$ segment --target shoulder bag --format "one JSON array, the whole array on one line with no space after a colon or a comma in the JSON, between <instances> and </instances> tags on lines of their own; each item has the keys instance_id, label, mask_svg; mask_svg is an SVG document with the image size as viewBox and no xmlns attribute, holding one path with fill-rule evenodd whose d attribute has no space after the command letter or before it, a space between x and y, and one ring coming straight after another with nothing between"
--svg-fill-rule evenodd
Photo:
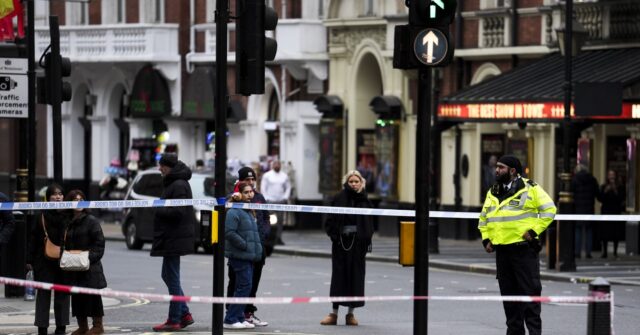
<instances>
[{"instance_id":1,"label":"shoulder bag","mask_svg":"<svg viewBox=\"0 0 640 335\"><path fill-rule=\"evenodd\" d=\"M60 259L60 246L56 245L52 242L49 239L45 223L44 216L41 216L41 220L45 236L44 239L44 250L45 258L52 260L56 260Z\"/></svg>"},{"instance_id":2,"label":"shoulder bag","mask_svg":"<svg viewBox=\"0 0 640 335\"><path fill-rule=\"evenodd\" d=\"M68 228L65 231L63 244L62 249L63 250L62 255L60 259L60 268L65 271L73 271L77 272L89 270L90 265L89 256L89 251L83 250L65 250L64 247L66 243L66 239Z\"/></svg>"}]
</instances>

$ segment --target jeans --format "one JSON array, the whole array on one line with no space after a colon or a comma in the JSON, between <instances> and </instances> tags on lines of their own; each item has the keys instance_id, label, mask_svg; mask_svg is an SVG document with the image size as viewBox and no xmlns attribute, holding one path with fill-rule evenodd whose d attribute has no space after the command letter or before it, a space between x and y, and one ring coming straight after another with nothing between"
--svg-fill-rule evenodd
<instances>
[{"instance_id":1,"label":"jeans","mask_svg":"<svg viewBox=\"0 0 640 335\"><path fill-rule=\"evenodd\" d=\"M184 293L181 287L180 280L180 256L165 256L163 259L161 276L168 288L169 294L173 295L184 296ZM170 303L168 320L172 323L180 323L182 316L190 312L186 302L180 302L172 301Z\"/></svg>"},{"instance_id":2,"label":"jeans","mask_svg":"<svg viewBox=\"0 0 640 335\"><path fill-rule=\"evenodd\" d=\"M234 259L229 259L228 264L231 269L235 272L236 283L235 284L235 291L233 297L249 297L251 291L252 285L253 262L244 260ZM245 304L230 304L223 322L229 325L238 322L245 322L244 314Z\"/></svg>"},{"instance_id":3,"label":"jeans","mask_svg":"<svg viewBox=\"0 0 640 335\"><path fill-rule=\"evenodd\" d=\"M574 248L575 248L574 252L577 258L580 258L581 254L583 237L584 237L585 249L586 255L590 255L592 248L593 233L592 228L592 222L587 222L581 221L583 222L576 222L575 229L575 244Z\"/></svg>"}]
</instances>

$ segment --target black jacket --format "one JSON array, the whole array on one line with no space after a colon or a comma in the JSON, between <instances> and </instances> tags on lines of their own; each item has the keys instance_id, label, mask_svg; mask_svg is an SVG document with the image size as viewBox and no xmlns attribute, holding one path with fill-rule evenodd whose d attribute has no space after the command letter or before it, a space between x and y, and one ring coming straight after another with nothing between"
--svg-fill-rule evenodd
<instances>
[{"instance_id":1,"label":"black jacket","mask_svg":"<svg viewBox=\"0 0 640 335\"><path fill-rule=\"evenodd\" d=\"M352 215L330 214L325 223L325 229L328 235L333 241L337 240L342 232L342 228L346 225L355 225L357 228L356 238L362 240L370 241L374 232L374 228L371 216L365 215ZM334 196L330 206L337 207L371 208L373 207L364 190L360 193L355 192L346 184L344 184L343 190Z\"/></svg>"},{"instance_id":2,"label":"black jacket","mask_svg":"<svg viewBox=\"0 0 640 335\"><path fill-rule=\"evenodd\" d=\"M195 218L193 206L183 206L181 207L161 207L156 210L154 221L154 238L151 252L151 256L181 256L193 253L195 244L194 239L194 232ZM182 162L178 161L177 165L163 178L164 190L160 199L192 199L192 193L191 188L188 182L191 178L192 174L191 170Z\"/></svg>"},{"instance_id":3,"label":"black jacket","mask_svg":"<svg viewBox=\"0 0 640 335\"><path fill-rule=\"evenodd\" d=\"M46 210L39 216L31 233L29 247L27 255L27 263L32 265L34 273L34 279L40 281L58 283L67 283L67 277L64 272L60 269L58 260L51 260L46 258L44 254L44 241L45 235L43 226L43 222L50 240L54 244L58 246L62 246L63 236L65 228L70 222L70 211Z\"/></svg>"},{"instance_id":4,"label":"black jacket","mask_svg":"<svg viewBox=\"0 0 640 335\"><path fill-rule=\"evenodd\" d=\"M66 230L66 238L64 242L64 248L67 250L89 250L90 270L81 272L66 272L70 279L72 285L99 289L106 288L107 284L102 265L101 260L104 254L105 245L105 241L100 222L93 216L84 212L78 217L71 220Z\"/></svg>"},{"instance_id":5,"label":"black jacket","mask_svg":"<svg viewBox=\"0 0 640 335\"><path fill-rule=\"evenodd\" d=\"M11 211L0 211L0 245L8 243L12 235L15 228L15 224L14 217ZM3 193L0 192L0 202L10 202L9 198Z\"/></svg>"},{"instance_id":6,"label":"black jacket","mask_svg":"<svg viewBox=\"0 0 640 335\"><path fill-rule=\"evenodd\" d=\"M595 199L599 196L599 186L595 177L586 171L578 171L573 177L571 183L571 189L573 193L575 214L594 214Z\"/></svg>"}]
</instances>

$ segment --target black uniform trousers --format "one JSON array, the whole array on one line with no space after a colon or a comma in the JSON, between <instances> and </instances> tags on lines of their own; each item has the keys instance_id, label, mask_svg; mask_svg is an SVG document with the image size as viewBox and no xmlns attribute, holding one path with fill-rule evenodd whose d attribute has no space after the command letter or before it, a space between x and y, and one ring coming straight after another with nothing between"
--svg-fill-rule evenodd
<instances>
[{"instance_id":1,"label":"black uniform trousers","mask_svg":"<svg viewBox=\"0 0 640 335\"><path fill-rule=\"evenodd\" d=\"M539 259L538 253L527 241L508 245L495 245L496 255L497 278L499 283L500 291L503 296L523 295L526 296L540 296L541 290ZM541 334L541 319L540 317L541 307L540 303L514 302L503 302L506 317L507 335L525 335L525 322L530 335L534 335Z\"/></svg>"}]
</instances>

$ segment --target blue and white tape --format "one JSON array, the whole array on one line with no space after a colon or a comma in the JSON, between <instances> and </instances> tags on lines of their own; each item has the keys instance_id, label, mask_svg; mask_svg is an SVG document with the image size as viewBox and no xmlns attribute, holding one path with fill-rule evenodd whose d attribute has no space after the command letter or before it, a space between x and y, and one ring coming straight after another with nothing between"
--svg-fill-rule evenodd
<instances>
[{"instance_id":1,"label":"blue and white tape","mask_svg":"<svg viewBox=\"0 0 640 335\"><path fill-rule=\"evenodd\" d=\"M218 202L214 199L157 199L153 200L133 200L111 201L83 201L61 202L8 202L0 203L0 210L8 211L33 210L71 209L79 208L94 209L123 208L140 208L163 207L200 206L198 205L209 206L215 206Z\"/></svg>"},{"instance_id":2,"label":"blue and white tape","mask_svg":"<svg viewBox=\"0 0 640 335\"><path fill-rule=\"evenodd\" d=\"M274 211L317 213L334 214L365 215L407 217L415 217L416 213L412 210L375 209L342 207L318 206L291 205L273 204L238 203L227 203L226 208L235 208ZM564 215L559 214L555 216L554 220L585 221L640 221L640 215L596 215L570 214ZM429 211L429 217L434 218L463 219L478 219L480 213L476 212Z\"/></svg>"},{"instance_id":3,"label":"blue and white tape","mask_svg":"<svg viewBox=\"0 0 640 335\"><path fill-rule=\"evenodd\" d=\"M68 209L82 208L91 209L136 208L169 207L194 206L206 206L213 207L225 199L210 199L172 199L105 201L44 202L8 202L0 203L0 211L16 211L39 210ZM235 208L274 211L333 214L365 215L405 217L415 217L415 210L402 210L388 209L318 206L271 204L239 203L226 203L226 208ZM564 220L575 221L640 221L640 215L596 215L574 214L567 215L557 214L554 219L560 221ZM474 212L430 211L428 215L432 218L463 219L478 219L480 213Z\"/></svg>"}]
</instances>

